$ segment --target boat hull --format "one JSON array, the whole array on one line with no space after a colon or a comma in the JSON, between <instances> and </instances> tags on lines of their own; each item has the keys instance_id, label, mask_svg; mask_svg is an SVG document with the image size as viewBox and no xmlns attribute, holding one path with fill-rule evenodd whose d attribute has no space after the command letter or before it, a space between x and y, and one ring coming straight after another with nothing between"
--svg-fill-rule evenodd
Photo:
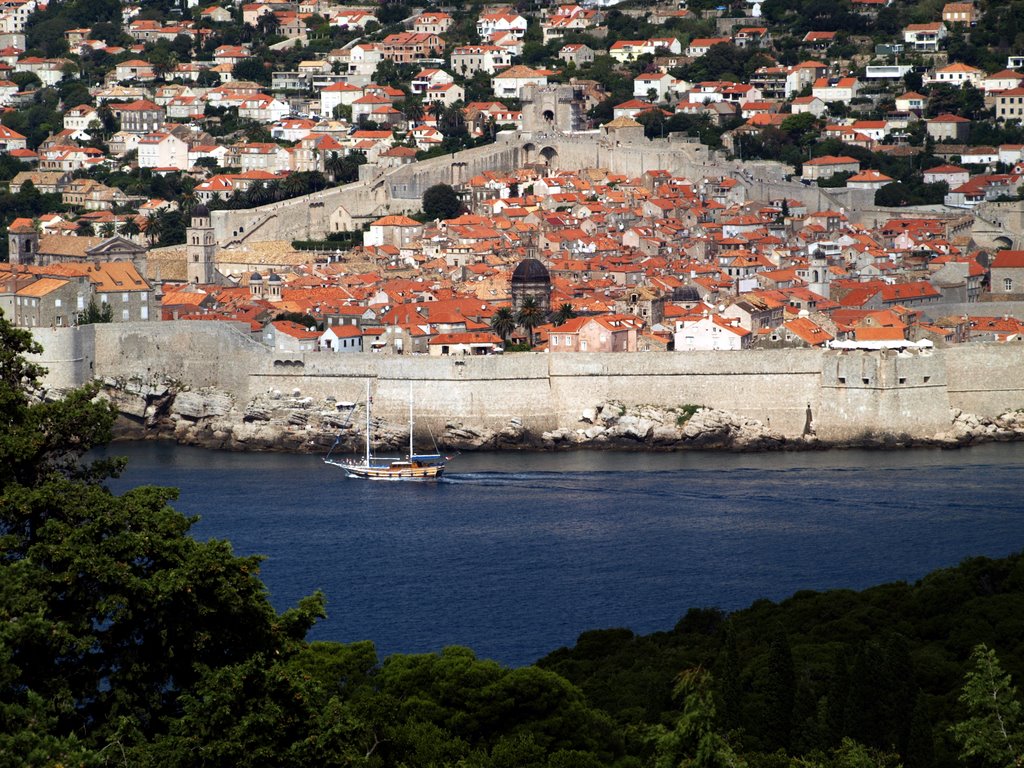
<instances>
[{"instance_id":1,"label":"boat hull","mask_svg":"<svg viewBox=\"0 0 1024 768\"><path fill-rule=\"evenodd\" d=\"M440 479L444 471L444 465L394 468L388 467L342 466L348 477L360 479L400 481L428 481Z\"/></svg>"}]
</instances>

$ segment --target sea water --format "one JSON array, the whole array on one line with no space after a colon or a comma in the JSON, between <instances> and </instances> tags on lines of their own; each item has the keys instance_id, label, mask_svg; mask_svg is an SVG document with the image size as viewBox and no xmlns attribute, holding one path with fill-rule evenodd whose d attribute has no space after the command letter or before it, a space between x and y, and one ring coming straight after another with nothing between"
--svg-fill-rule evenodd
<instances>
[{"instance_id":1,"label":"sea water","mask_svg":"<svg viewBox=\"0 0 1024 768\"><path fill-rule=\"evenodd\" d=\"M1020 492L1024 445L998 444L964 450L850 451L755 454L696 452L662 454L605 452L465 454L454 457L442 482L392 483L349 479L316 456L224 453L157 443L114 444L109 453L130 457L128 472L110 485L116 491L143 484L174 486L182 490L175 509L199 517L193 536L231 540L236 554L265 554L261 574L279 611L319 588L327 595L329 616L314 629L310 638L342 641L373 640L380 655L437 651L448 645L470 646L478 655L512 665L528 664L592 628L627 627L639 633L670 629L689 607L741 608L760 598L780 600L802 589L861 588L893 580L913 580L974 555L1003 556L1024 548L1024 507Z\"/></svg>"}]
</instances>

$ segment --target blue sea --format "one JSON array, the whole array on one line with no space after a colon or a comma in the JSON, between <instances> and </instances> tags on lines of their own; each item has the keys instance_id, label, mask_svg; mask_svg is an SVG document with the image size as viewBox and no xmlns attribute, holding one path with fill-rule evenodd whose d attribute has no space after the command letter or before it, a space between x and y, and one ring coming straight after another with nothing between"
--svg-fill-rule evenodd
<instances>
[{"instance_id":1,"label":"blue sea","mask_svg":"<svg viewBox=\"0 0 1024 768\"><path fill-rule=\"evenodd\" d=\"M689 607L743 608L761 597L778 601L801 589L860 588L895 580L913 580L974 555L1003 556L1024 548L1024 503L1021 496L1024 444L997 444L964 450L852 451L757 454L699 453L652 454L611 452L463 454L450 461L447 478L436 484L378 483L349 479L316 456L222 453L158 443L115 443L109 453L130 457L128 472L110 485L117 491L144 484L179 487L178 511L201 516L193 536L231 540L236 554L265 554L262 575L276 609L283 610L318 588L327 595L329 615L310 637L340 641L373 640L380 654L432 652L449 645L470 646L478 656L511 665L526 665L593 628L627 627L639 633L670 629Z\"/></svg>"}]
</instances>

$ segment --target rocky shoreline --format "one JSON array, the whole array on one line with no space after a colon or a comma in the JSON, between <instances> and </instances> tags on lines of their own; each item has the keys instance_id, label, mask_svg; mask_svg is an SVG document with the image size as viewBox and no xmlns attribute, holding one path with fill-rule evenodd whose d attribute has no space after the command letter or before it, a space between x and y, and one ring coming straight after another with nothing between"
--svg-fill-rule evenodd
<instances>
[{"instance_id":1,"label":"rocky shoreline","mask_svg":"<svg viewBox=\"0 0 1024 768\"><path fill-rule=\"evenodd\" d=\"M656 451L715 450L746 452L840 448L964 447L981 443L1024 440L1024 412L1014 411L990 420L953 409L948 430L927 439L898 435L866 435L858 440L839 443L817 439L810 424L804 435L796 438L778 433L759 421L724 411L696 406L669 408L606 402L584 410L575 425L539 434L528 431L516 418L497 431L452 421L434 438L442 451L595 449ZM222 450L324 453L335 444L343 452L360 452L363 447L362 421L339 412L334 401L271 392L241 404L222 391L178 389L173 383L111 380L103 381L100 395L114 403L121 415L115 428L115 440L167 439L182 444ZM392 424L374 419L375 446L380 449L403 447L408 439L405 424Z\"/></svg>"}]
</instances>

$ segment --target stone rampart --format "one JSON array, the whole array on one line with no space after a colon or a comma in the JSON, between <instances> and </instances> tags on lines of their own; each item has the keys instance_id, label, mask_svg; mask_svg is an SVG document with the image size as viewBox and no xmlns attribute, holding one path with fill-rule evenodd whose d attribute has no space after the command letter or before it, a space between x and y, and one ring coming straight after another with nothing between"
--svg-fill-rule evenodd
<instances>
[{"instance_id":1,"label":"stone rampart","mask_svg":"<svg viewBox=\"0 0 1024 768\"><path fill-rule=\"evenodd\" d=\"M1024 345L1016 343L1001 344L976 344L960 345L943 351L946 360L947 384L951 405L964 411L982 416L991 417L1002 413L1024 409Z\"/></svg>"},{"instance_id":2,"label":"stone rampart","mask_svg":"<svg viewBox=\"0 0 1024 768\"><path fill-rule=\"evenodd\" d=\"M787 439L813 432L821 441L841 443L876 437L928 439L950 427L952 407L990 419L1024 406L1024 345L976 344L935 351L889 352L803 350L685 353L608 354L521 354L487 357L409 357L272 352L252 339L241 324L178 322L99 325L91 328L39 329L35 335L46 348L40 360L49 370L47 384L59 389L83 383L91 378L173 382L178 388L223 390L240 406L271 393L323 401L363 401L367 379L375 398L375 413L391 422L403 422L411 388L419 425L439 435L450 423L476 429L500 430L514 422L535 435L552 430L577 428L584 413L605 402L670 409L688 405L705 406L759 421Z\"/></svg>"}]
</instances>

